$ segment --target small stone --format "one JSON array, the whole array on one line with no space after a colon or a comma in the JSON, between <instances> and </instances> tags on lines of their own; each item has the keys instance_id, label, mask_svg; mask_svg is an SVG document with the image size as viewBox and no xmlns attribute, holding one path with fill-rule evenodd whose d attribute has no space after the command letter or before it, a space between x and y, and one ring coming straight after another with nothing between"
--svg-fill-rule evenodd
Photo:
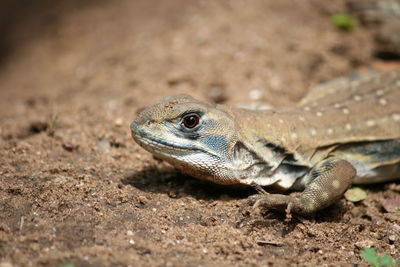
<instances>
[{"instance_id":1,"label":"small stone","mask_svg":"<svg viewBox=\"0 0 400 267\"><path fill-rule=\"evenodd\" d=\"M389 184L388 187L388 189L393 191L396 192L400 192L400 184L398 184L392 183L394 184Z\"/></svg>"},{"instance_id":2,"label":"small stone","mask_svg":"<svg viewBox=\"0 0 400 267\"><path fill-rule=\"evenodd\" d=\"M388 199L382 202L381 204L382 206L385 210L386 211L391 213L398 212L400 211L400 198L395 198L393 199Z\"/></svg>"},{"instance_id":3,"label":"small stone","mask_svg":"<svg viewBox=\"0 0 400 267\"><path fill-rule=\"evenodd\" d=\"M130 230L128 230L127 233L128 236L132 236L133 234L134 233Z\"/></svg>"},{"instance_id":4,"label":"small stone","mask_svg":"<svg viewBox=\"0 0 400 267\"><path fill-rule=\"evenodd\" d=\"M54 180L54 182L59 184L64 183L69 179L65 176L59 175L57 175Z\"/></svg>"},{"instance_id":5,"label":"small stone","mask_svg":"<svg viewBox=\"0 0 400 267\"><path fill-rule=\"evenodd\" d=\"M119 127L122 126L123 122L123 119L121 118L117 118L114 122L115 126Z\"/></svg>"},{"instance_id":6,"label":"small stone","mask_svg":"<svg viewBox=\"0 0 400 267\"><path fill-rule=\"evenodd\" d=\"M98 144L97 149L98 151L103 152L108 152L109 148L110 150L110 146L111 146L109 141L105 140L101 140Z\"/></svg>"},{"instance_id":7,"label":"small stone","mask_svg":"<svg viewBox=\"0 0 400 267\"><path fill-rule=\"evenodd\" d=\"M249 96L251 100L260 100L262 98L263 94L260 90L256 89L254 89L249 92Z\"/></svg>"},{"instance_id":8,"label":"small stone","mask_svg":"<svg viewBox=\"0 0 400 267\"><path fill-rule=\"evenodd\" d=\"M172 198L178 198L179 197L179 193L176 191L169 191L168 194L169 197Z\"/></svg>"},{"instance_id":9,"label":"small stone","mask_svg":"<svg viewBox=\"0 0 400 267\"><path fill-rule=\"evenodd\" d=\"M62 146L65 150L71 152L77 149L77 146L71 143L65 142L67 143L63 143Z\"/></svg>"},{"instance_id":10,"label":"small stone","mask_svg":"<svg viewBox=\"0 0 400 267\"><path fill-rule=\"evenodd\" d=\"M388 235L388 237L389 241L394 242L398 239L397 238L395 234L392 234Z\"/></svg>"},{"instance_id":11,"label":"small stone","mask_svg":"<svg viewBox=\"0 0 400 267\"><path fill-rule=\"evenodd\" d=\"M358 242L355 243L355 246L360 249L367 248L369 248L373 246L374 245L374 241L372 240L368 240L368 239L366 240L362 240Z\"/></svg>"},{"instance_id":12,"label":"small stone","mask_svg":"<svg viewBox=\"0 0 400 267\"><path fill-rule=\"evenodd\" d=\"M144 196L140 195L142 196L138 196L138 201L142 204L144 205L148 203L148 199Z\"/></svg>"}]
</instances>

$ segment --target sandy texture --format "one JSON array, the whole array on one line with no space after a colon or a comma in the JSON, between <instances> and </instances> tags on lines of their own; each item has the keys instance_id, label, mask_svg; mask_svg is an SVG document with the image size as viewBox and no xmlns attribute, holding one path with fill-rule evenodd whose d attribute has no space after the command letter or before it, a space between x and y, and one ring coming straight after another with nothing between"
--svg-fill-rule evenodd
<instances>
[{"instance_id":1,"label":"sandy texture","mask_svg":"<svg viewBox=\"0 0 400 267\"><path fill-rule=\"evenodd\" d=\"M247 102L255 91L265 100L278 106L293 103L301 98L310 86L350 72L359 66L371 64L373 47L369 30L359 26L351 34L333 29L329 19L331 14L345 10L344 1L288 0L148 1L108 1L66 1L61 5L46 0L20 13L18 20L10 20L7 29L0 28L3 35L0 69L0 266L56 266L70 263L76 266L258 266L324 266L349 266L362 263L359 255L362 248L373 245L379 253L386 253L400 259L400 212L386 212L381 205L384 200L399 198L399 184L388 184L366 187L369 198L355 205L342 199L337 205L321 212L313 219L284 222L284 215L272 212L261 214L251 208L248 198L254 191L215 186L184 175L154 158L132 141L129 130L129 123L140 109L174 93L187 93L204 100L232 103Z\"/></svg>"}]
</instances>

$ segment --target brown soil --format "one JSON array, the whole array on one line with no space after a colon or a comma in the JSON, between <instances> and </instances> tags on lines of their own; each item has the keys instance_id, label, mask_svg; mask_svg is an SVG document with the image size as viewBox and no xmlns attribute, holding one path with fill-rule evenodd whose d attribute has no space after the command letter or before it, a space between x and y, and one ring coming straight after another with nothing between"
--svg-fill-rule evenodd
<instances>
[{"instance_id":1,"label":"brown soil","mask_svg":"<svg viewBox=\"0 0 400 267\"><path fill-rule=\"evenodd\" d=\"M400 259L400 214L385 212L381 205L384 200L400 197L399 186L395 184L367 186L368 198L360 203L353 204L343 200L310 219L297 219L285 224L283 214L273 212L261 213L253 211L247 199L254 191L213 185L186 176L154 158L138 146L130 137L129 123L140 109L174 93L187 93L204 100L214 100L234 103L250 101L249 92L256 89L262 92L262 98L276 105L290 104L301 98L310 86L337 76L350 73L359 66L373 62L371 30L359 26L350 34L334 29L329 20L331 14L345 10L344 1L241 0L195 1L173 0L169 1L125 0L102 1L41 1L26 8L8 3L9 12L2 10L7 27L2 28L0 78L0 266L57 266L61 264L73 264L77 266L232 266L288 266L349 266L362 263L360 252L364 247L372 246L379 252Z\"/></svg>"}]
</instances>

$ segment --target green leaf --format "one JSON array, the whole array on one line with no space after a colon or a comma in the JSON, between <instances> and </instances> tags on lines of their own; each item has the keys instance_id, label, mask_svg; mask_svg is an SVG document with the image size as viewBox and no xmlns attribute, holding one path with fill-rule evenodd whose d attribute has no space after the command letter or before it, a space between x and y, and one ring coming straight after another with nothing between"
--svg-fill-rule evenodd
<instances>
[{"instance_id":1,"label":"green leaf","mask_svg":"<svg viewBox=\"0 0 400 267\"><path fill-rule=\"evenodd\" d=\"M371 266L376 267L396 266L397 263L396 262L391 256L387 255L386 254L380 257L378 257L378 256L373 248L364 248L361 254L362 259L370 264Z\"/></svg>"},{"instance_id":2,"label":"green leaf","mask_svg":"<svg viewBox=\"0 0 400 267\"><path fill-rule=\"evenodd\" d=\"M380 256L378 260L381 266L394 266L396 265L396 261L390 256L385 254L386 255Z\"/></svg>"},{"instance_id":3,"label":"green leaf","mask_svg":"<svg viewBox=\"0 0 400 267\"><path fill-rule=\"evenodd\" d=\"M374 249L370 248L364 248L361 254L362 259L370 264L375 267L379 267L380 265L378 259L378 258Z\"/></svg>"},{"instance_id":4,"label":"green leaf","mask_svg":"<svg viewBox=\"0 0 400 267\"><path fill-rule=\"evenodd\" d=\"M367 193L362 189L358 187L354 187L347 190L344 195L347 200L351 202L358 202L367 198Z\"/></svg>"},{"instance_id":5,"label":"green leaf","mask_svg":"<svg viewBox=\"0 0 400 267\"><path fill-rule=\"evenodd\" d=\"M331 16L331 21L332 25L338 29L346 31L350 31L353 30L354 26L353 20L352 20L351 16L345 13L337 13Z\"/></svg>"},{"instance_id":6,"label":"green leaf","mask_svg":"<svg viewBox=\"0 0 400 267\"><path fill-rule=\"evenodd\" d=\"M57 266L59 267L74 267L74 264L61 264L59 265Z\"/></svg>"}]
</instances>

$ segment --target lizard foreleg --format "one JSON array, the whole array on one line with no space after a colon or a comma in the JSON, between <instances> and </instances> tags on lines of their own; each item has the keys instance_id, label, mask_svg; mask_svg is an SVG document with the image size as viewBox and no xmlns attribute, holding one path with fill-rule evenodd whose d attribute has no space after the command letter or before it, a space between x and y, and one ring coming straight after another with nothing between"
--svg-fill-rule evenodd
<instances>
[{"instance_id":1,"label":"lizard foreleg","mask_svg":"<svg viewBox=\"0 0 400 267\"><path fill-rule=\"evenodd\" d=\"M300 194L295 196L276 194L263 194L254 205L268 209L275 209L286 210L287 216L289 219L291 216L291 212L301 215L309 215L330 205L331 205L340 198L351 184L356 175L356 169L348 162L338 158L329 158L317 164L307 175L306 180L311 181L305 186L305 190Z\"/></svg>"}]
</instances>

